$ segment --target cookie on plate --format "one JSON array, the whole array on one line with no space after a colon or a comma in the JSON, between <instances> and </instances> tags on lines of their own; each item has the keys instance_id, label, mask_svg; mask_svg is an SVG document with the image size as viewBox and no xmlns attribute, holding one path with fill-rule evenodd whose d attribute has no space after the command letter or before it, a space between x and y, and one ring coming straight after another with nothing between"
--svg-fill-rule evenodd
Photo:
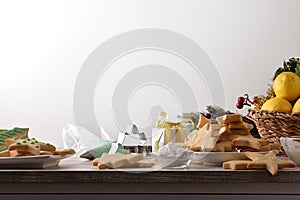
<instances>
[{"instance_id":1,"label":"cookie on plate","mask_svg":"<svg viewBox=\"0 0 300 200\"><path fill-rule=\"evenodd\" d=\"M8 150L11 151L16 151L19 153L15 155L23 154L40 155L40 146L37 142L33 141L28 138L26 139L20 139L16 140L14 144L9 145Z\"/></svg>"}]
</instances>

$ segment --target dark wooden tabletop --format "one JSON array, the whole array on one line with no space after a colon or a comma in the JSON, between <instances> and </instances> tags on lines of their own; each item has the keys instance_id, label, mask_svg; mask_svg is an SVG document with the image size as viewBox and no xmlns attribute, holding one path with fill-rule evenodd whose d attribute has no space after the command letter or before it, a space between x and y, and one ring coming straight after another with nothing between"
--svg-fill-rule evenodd
<instances>
[{"instance_id":1,"label":"dark wooden tabletop","mask_svg":"<svg viewBox=\"0 0 300 200\"><path fill-rule=\"evenodd\" d=\"M0 199L6 195L22 195L26 194L28 198L33 194L38 194L42 195L51 194L61 194L65 200L66 194L83 194L112 195L126 195L141 194L145 195L162 194L166 195L175 194L200 195L214 195L219 198L221 194L226 196L230 194L245 195L251 194L254 200L257 194L263 195L263 200L268 195L293 195L300 198L300 168L288 169L279 170L277 175L273 176L265 170L238 170L236 171L223 169L219 166L206 165L194 162L186 169L145 169L99 170L95 167L93 167L91 161L74 159L69 159L61 162L59 166L45 169L0 169Z\"/></svg>"},{"instance_id":2,"label":"dark wooden tabletop","mask_svg":"<svg viewBox=\"0 0 300 200\"><path fill-rule=\"evenodd\" d=\"M284 169L278 171L277 175L273 176L265 170L227 170L223 169L219 166L214 166L197 163L192 163L187 169L157 169L153 168L139 169L121 169L111 170L113 169L99 170L91 165L91 161L72 159L61 161L61 166L43 169L0 169L0 183L13 183L17 182L22 183L101 183L300 183L300 168Z\"/></svg>"}]
</instances>

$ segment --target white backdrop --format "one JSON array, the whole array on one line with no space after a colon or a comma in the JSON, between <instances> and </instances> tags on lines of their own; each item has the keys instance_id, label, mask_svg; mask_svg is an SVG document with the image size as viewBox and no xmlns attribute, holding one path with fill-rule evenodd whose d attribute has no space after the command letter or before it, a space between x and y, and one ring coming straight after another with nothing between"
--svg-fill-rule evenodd
<instances>
[{"instance_id":1,"label":"white backdrop","mask_svg":"<svg viewBox=\"0 0 300 200\"><path fill-rule=\"evenodd\" d=\"M264 93L276 68L289 56L300 56L300 1L294 0L243 0L202 0L98 0L52 0L46 1L34 0L0 0L0 89L1 93L0 104L0 128L10 128L16 126L31 128L31 136L62 146L61 131L66 123L74 123L73 108L73 94L75 82L82 65L91 52L105 41L116 35L124 32L142 28L155 28L171 30L186 36L194 41L204 49L215 65L221 76L226 93L225 108L234 110L237 96L246 93L252 95ZM163 96L163 103L171 109L170 114L174 117L178 108L174 98L159 88L152 87L142 90L133 97L128 109L131 117L140 123L148 123L146 112L151 103L160 103L148 97L156 92ZM142 54L132 55L116 64L130 66L129 62L139 63L162 56L149 52ZM205 110L205 105L211 103L206 91L199 81L199 89L200 107ZM116 134L116 130L107 123L105 129L113 138ZM161 59L171 65L184 65L175 59ZM140 102L144 102L149 99L150 103L146 102L144 108L135 106ZM101 106L96 106L97 117L101 117ZM116 78L113 74L105 78L112 80ZM108 83L107 90L111 90Z\"/></svg>"}]
</instances>

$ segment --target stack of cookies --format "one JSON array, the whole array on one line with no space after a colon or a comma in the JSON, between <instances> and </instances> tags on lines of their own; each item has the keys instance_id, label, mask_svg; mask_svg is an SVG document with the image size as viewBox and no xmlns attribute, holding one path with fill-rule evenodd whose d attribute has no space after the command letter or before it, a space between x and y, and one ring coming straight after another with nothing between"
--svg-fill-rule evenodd
<instances>
[{"instance_id":1,"label":"stack of cookies","mask_svg":"<svg viewBox=\"0 0 300 200\"><path fill-rule=\"evenodd\" d=\"M280 143L270 143L263 139L254 138L249 131L253 128L251 124L246 123L242 121L242 116L238 114L229 114L217 118L216 120L219 124L210 124L209 120L205 119L205 123L199 121L199 130L192 132L191 136L186 139L186 144L190 149L194 151L213 152L230 152L239 150L242 151L267 151L275 149L280 149Z\"/></svg>"},{"instance_id":2,"label":"stack of cookies","mask_svg":"<svg viewBox=\"0 0 300 200\"><path fill-rule=\"evenodd\" d=\"M0 129L0 151L2 151L7 150L8 146L7 142L6 144L6 139L18 138L19 139L24 139L28 138L28 134L29 128L20 128L16 127L10 130L4 129Z\"/></svg>"},{"instance_id":3,"label":"stack of cookies","mask_svg":"<svg viewBox=\"0 0 300 200\"><path fill-rule=\"evenodd\" d=\"M67 149L57 150L55 146L48 143L43 143L45 142L38 141L34 138L29 138L19 139L14 138L10 139L6 139L4 143L8 146L7 150L1 151L0 153L0 157L12 157L27 156L48 155L60 155L62 156L70 154L74 154L76 152L72 149Z\"/></svg>"}]
</instances>

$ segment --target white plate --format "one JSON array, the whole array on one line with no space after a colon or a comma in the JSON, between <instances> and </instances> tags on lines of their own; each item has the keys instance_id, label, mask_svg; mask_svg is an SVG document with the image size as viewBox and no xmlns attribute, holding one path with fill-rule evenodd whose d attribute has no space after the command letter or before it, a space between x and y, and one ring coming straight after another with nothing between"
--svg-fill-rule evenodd
<instances>
[{"instance_id":1,"label":"white plate","mask_svg":"<svg viewBox=\"0 0 300 200\"><path fill-rule=\"evenodd\" d=\"M220 165L224 162L232 160L243 160L248 159L244 154L243 152L194 152L194 156L193 159L201 162L206 164L215 165ZM258 152L256 153L260 153L264 154L268 152Z\"/></svg>"},{"instance_id":2,"label":"white plate","mask_svg":"<svg viewBox=\"0 0 300 200\"><path fill-rule=\"evenodd\" d=\"M10 157L0 157L0 168L5 169L3 168L10 169L24 169L35 168L33 169L52 167L58 165L60 161L61 160L70 156L66 155L68 156L52 155L42 155L40 156L30 156Z\"/></svg>"}]
</instances>

